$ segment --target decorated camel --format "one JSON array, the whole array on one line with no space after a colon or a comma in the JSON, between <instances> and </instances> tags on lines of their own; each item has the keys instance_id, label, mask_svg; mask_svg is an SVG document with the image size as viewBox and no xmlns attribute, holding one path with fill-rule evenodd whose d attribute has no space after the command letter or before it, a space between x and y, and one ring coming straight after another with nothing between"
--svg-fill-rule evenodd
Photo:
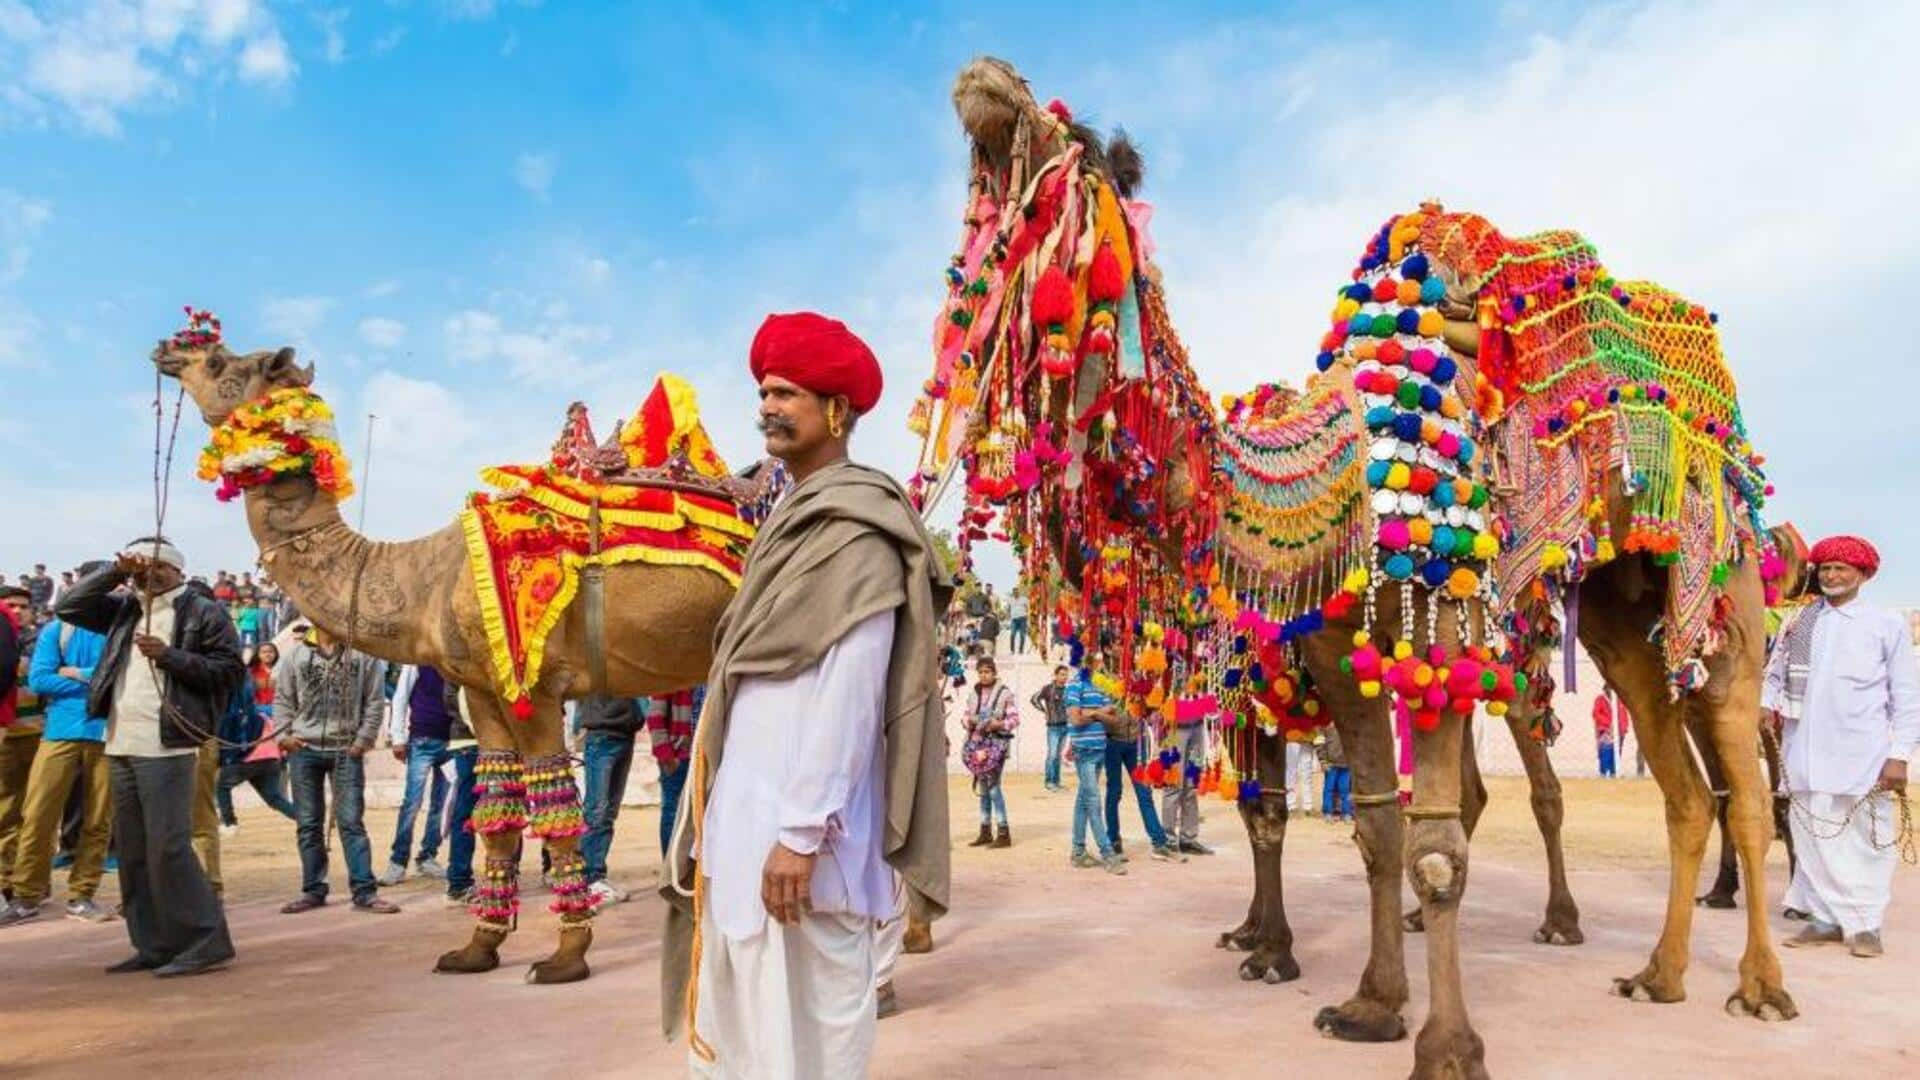
<instances>
[{"instance_id":1,"label":"decorated camel","mask_svg":"<svg viewBox=\"0 0 1920 1080\"><path fill-rule=\"evenodd\" d=\"M912 420L924 437L922 487L966 465L966 539L979 539L1002 517L1033 582L1060 579L1062 636L1114 640L1133 664L1116 689L1170 721L1205 719L1219 730L1209 762L1153 761L1238 803L1256 851L1256 895L1246 923L1224 940L1255 950L1243 975L1295 974L1281 894L1280 853L1285 824L1279 731L1333 720L1355 768L1357 839L1370 873L1373 949L1356 996L1316 1018L1323 1032L1358 1041L1400 1038L1407 995L1395 869L1404 861L1427 933L1431 1008L1416 1045L1416 1075L1483 1075L1483 1049L1465 1014L1456 921L1467 872L1467 835L1485 799L1462 729L1479 704L1524 735L1550 726L1551 651L1576 635L1632 709L1667 802L1674 881L1665 930L1647 968L1615 985L1635 1000L1680 1000L1695 877L1713 810L1681 734L1688 717L1719 751L1727 773L1730 827L1751 883L1748 948L1728 1010L1772 1019L1794 1015L1767 934L1759 866L1768 839L1756 748L1764 568L1780 569L1758 514L1765 492L1708 313L1654 286L1614 281L1583 239L1565 232L1511 240L1480 218L1429 207L1388 221L1338 292L1315 375L1300 393L1272 386L1229 401L1223 420L1198 388L1162 306L1143 207L1126 201L1138 158L1075 124L1062 104L1039 108L1009 65L984 59L963 70L954 96L976 165L965 236L936 335L936 368ZM1542 746L1521 737L1559 900L1565 889L1558 849L1559 795ZM1388 700L1411 712L1418 767L1404 827L1391 768ZM1550 904L1543 940L1578 941L1570 899Z\"/></svg>"},{"instance_id":2,"label":"decorated camel","mask_svg":"<svg viewBox=\"0 0 1920 1080\"><path fill-rule=\"evenodd\" d=\"M562 983L587 978L593 909L577 848L584 826L563 737L562 701L592 692L628 696L669 692L699 683L707 674L714 626L734 591L757 497L763 495L733 480L705 438L687 385L665 376L635 420L604 447L594 444L582 409L576 406L548 464L487 471L499 494L475 494L454 522L427 537L396 543L367 540L343 522L339 505L353 490L326 404L309 390L313 369L297 365L293 349L235 354L220 339L218 322L194 312L189 327L157 346L152 358L161 373L178 379L214 433L199 470L227 498L242 497L262 565L312 623L357 650L395 663L432 665L463 689L479 745L473 824L486 853L468 944L441 956L435 970L452 974L491 971L517 918L520 833L545 841L559 926L558 948L528 970L529 983Z\"/></svg>"}]
</instances>

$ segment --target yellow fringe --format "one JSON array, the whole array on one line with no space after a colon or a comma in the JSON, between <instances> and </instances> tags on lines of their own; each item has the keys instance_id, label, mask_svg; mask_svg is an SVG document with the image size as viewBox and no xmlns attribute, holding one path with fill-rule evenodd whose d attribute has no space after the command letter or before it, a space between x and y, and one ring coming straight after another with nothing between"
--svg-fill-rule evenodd
<instances>
[{"instance_id":1,"label":"yellow fringe","mask_svg":"<svg viewBox=\"0 0 1920 1080\"><path fill-rule=\"evenodd\" d=\"M745 539L753 538L755 527L730 514L724 514L697 505L672 492L674 509L671 513L627 509L601 502L600 515L604 522L676 533L689 522ZM590 505L552 487L532 485L523 479L496 468L484 468L480 474L482 480L500 489L504 496L511 498L524 497L549 510L577 520L586 520L590 512Z\"/></svg>"},{"instance_id":2,"label":"yellow fringe","mask_svg":"<svg viewBox=\"0 0 1920 1080\"><path fill-rule=\"evenodd\" d=\"M493 572L491 553L477 511L470 508L461 512L460 521L468 552L497 686L508 701L518 700L521 695L520 685L514 674L511 654L507 646L506 621L498 599L498 589Z\"/></svg>"}]
</instances>

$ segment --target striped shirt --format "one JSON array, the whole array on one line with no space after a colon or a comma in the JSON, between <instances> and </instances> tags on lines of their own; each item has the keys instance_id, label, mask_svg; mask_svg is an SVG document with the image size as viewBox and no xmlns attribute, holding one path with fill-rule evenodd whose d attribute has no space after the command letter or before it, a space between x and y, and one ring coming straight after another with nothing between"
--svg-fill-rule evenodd
<instances>
[{"instance_id":1,"label":"striped shirt","mask_svg":"<svg viewBox=\"0 0 1920 1080\"><path fill-rule=\"evenodd\" d=\"M1106 709L1114 706L1115 700L1083 674L1065 687L1064 700L1067 709ZM1104 753L1108 741L1104 724L1097 720L1082 725L1074 724L1069 712L1069 736L1076 754L1091 753Z\"/></svg>"}]
</instances>

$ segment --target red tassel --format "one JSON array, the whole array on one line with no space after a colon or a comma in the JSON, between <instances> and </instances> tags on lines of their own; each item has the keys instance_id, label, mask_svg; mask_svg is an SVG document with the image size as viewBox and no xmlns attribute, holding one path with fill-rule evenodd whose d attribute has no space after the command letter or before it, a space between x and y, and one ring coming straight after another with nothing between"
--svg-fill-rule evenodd
<instances>
[{"instance_id":1,"label":"red tassel","mask_svg":"<svg viewBox=\"0 0 1920 1080\"><path fill-rule=\"evenodd\" d=\"M1119 260L1113 251L1111 243L1103 243L1095 254L1090 269L1088 283L1088 296L1091 303L1118 303L1123 294L1125 286L1125 276Z\"/></svg>"},{"instance_id":2,"label":"red tassel","mask_svg":"<svg viewBox=\"0 0 1920 1080\"><path fill-rule=\"evenodd\" d=\"M1056 265L1049 265L1036 282L1031 302L1031 317L1035 326L1045 333L1055 326L1063 328L1069 323L1074 313L1075 301L1072 284L1065 271Z\"/></svg>"},{"instance_id":3,"label":"red tassel","mask_svg":"<svg viewBox=\"0 0 1920 1080\"><path fill-rule=\"evenodd\" d=\"M529 698L524 696L517 699L512 703L511 710L516 719L522 721L530 720L534 713L534 708Z\"/></svg>"}]
</instances>

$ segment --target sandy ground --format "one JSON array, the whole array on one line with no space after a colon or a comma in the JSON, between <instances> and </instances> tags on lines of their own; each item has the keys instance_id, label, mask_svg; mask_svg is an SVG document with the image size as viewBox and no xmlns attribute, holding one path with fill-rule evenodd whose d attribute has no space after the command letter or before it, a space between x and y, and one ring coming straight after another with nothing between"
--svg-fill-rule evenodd
<instances>
[{"instance_id":1,"label":"sandy ground","mask_svg":"<svg viewBox=\"0 0 1920 1080\"><path fill-rule=\"evenodd\" d=\"M298 918L276 914L298 882L289 827L256 807L226 847L231 923L241 958L229 972L172 983L99 972L128 952L122 927L53 920L0 932L0 1076L373 1076L450 1074L455 1068L540 1077L683 1075L683 1051L656 1036L659 901L648 894L602 916L589 983L543 989L522 984L523 966L551 949L553 921L537 898L500 971L475 978L430 975L434 955L466 938L467 917L443 907L433 883L412 882L384 892L406 909L392 918L357 915L340 903ZM1222 853L1178 866L1139 860L1126 878L1066 868L1071 796L1045 794L1033 776L1010 781L1016 847L998 852L955 846L955 912L936 926L937 952L905 959L896 981L904 1012L880 1025L876 1077L950 1077L963 1069L988 1075L1256 1077L1300 1069L1361 1078L1405 1075L1412 1043L1354 1046L1319 1038L1309 1026L1314 1011L1349 994L1364 958L1364 885L1347 829L1297 818L1289 834L1288 889L1303 978L1285 986L1241 983L1213 938L1243 915L1250 890L1250 854L1229 806L1209 799L1204 834ZM1741 913L1699 911L1688 1002L1659 1007L1608 997L1608 978L1638 970L1656 934L1666 885L1657 793L1649 782L1570 780L1568 849L1588 944L1571 950L1530 944L1544 898L1543 862L1520 782L1499 777L1476 847L1464 919L1469 1005L1498 1076L1906 1075L1920 1057L1912 1032L1912 995L1920 937L1920 871L1901 868L1885 959L1865 963L1834 949L1784 954L1790 986L1804 1013L1797 1022L1769 1026L1722 1013L1743 937ZM654 813L629 809L613 857L615 877L637 887L654 877ZM1425 1011L1424 949L1411 939L1414 1025ZM963 781L953 786L957 842L975 829ZM377 853L392 817L370 814ZM1785 860L1776 848L1771 895L1778 897ZM1124 830L1140 849L1138 815L1127 809Z\"/></svg>"}]
</instances>

